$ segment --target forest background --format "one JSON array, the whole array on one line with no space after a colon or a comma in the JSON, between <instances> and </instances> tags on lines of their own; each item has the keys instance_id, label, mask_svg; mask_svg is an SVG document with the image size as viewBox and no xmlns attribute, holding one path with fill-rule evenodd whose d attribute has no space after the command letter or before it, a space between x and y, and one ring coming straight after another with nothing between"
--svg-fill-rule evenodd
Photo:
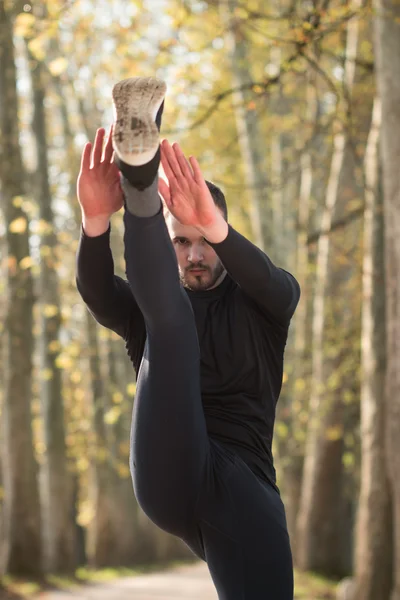
<instances>
[{"instance_id":1,"label":"forest background","mask_svg":"<svg viewBox=\"0 0 400 600\"><path fill-rule=\"evenodd\" d=\"M300 281L303 296L291 325L275 430L274 451L278 480L286 508L296 569L345 579L338 593L360 600L400 600L400 277L400 3L395 0L284 0L208 0L0 1L0 186L1 480L0 574L32 576L53 572L72 572L78 565L127 566L189 556L186 547L151 524L135 503L128 465L130 421L136 381L121 338L95 323L79 296L75 281L75 261L81 225L76 183L83 146L101 125L108 129L112 122L111 89L123 77L157 75L169 85L161 134L198 158L205 177L220 186L228 199L230 222ZM116 274L124 277L122 210L112 220L111 240Z\"/></svg>"}]
</instances>

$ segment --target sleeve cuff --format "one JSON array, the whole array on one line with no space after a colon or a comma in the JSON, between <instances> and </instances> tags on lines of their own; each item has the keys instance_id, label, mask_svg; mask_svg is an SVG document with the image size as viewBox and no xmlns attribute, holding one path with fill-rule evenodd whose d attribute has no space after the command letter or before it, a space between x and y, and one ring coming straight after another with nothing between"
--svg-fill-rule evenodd
<instances>
[{"instance_id":1,"label":"sleeve cuff","mask_svg":"<svg viewBox=\"0 0 400 600\"><path fill-rule=\"evenodd\" d=\"M229 245L235 231L232 226L228 223L228 233L226 237L223 241L216 243L212 243L207 240L207 243L212 247L216 249L224 248L225 245Z\"/></svg>"},{"instance_id":2,"label":"sleeve cuff","mask_svg":"<svg viewBox=\"0 0 400 600\"><path fill-rule=\"evenodd\" d=\"M81 223L80 234L81 232L81 237L87 240L107 239L110 237L111 227L111 221L108 228L103 234L101 234L97 236L88 236L85 232L83 227L83 223Z\"/></svg>"}]
</instances>

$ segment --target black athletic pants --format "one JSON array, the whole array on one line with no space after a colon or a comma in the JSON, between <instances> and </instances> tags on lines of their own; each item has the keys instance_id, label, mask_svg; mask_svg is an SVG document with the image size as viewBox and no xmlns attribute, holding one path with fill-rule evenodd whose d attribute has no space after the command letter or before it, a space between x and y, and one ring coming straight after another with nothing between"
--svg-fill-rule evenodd
<instances>
[{"instance_id":1,"label":"black athletic pants","mask_svg":"<svg viewBox=\"0 0 400 600\"><path fill-rule=\"evenodd\" d=\"M131 469L135 493L140 506L155 524L185 541L195 554L207 563L220 600L293 600L293 576L292 559L283 502L272 486L256 477L239 457L208 436L201 399L200 380L200 353L195 322L190 301L180 282L175 252L161 211L153 217L136 217L126 210L124 216L126 273L135 298L145 318L147 338L143 359L138 375L131 434Z\"/></svg>"}]
</instances>

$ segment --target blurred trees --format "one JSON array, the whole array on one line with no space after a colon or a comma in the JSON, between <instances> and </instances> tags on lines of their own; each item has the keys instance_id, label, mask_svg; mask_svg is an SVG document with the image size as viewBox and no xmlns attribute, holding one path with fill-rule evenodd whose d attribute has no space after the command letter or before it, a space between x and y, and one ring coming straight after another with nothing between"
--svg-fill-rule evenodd
<instances>
[{"instance_id":1,"label":"blurred trees","mask_svg":"<svg viewBox=\"0 0 400 600\"><path fill-rule=\"evenodd\" d=\"M397 2L390 0L378 1L374 4L376 13L374 24L375 28L376 73L379 94L382 104L382 116L381 147L384 220L386 328L385 417L386 415L385 441L386 459L385 464L389 478L392 504L393 540L393 582L391 600L400 600L400 456L399 449L400 401L399 346L398 341L400 324L399 313L400 291L400 281L399 277L400 259L399 237L400 229L400 172L398 166L400 151L400 84L398 76L400 65L400 7Z\"/></svg>"},{"instance_id":2,"label":"blurred trees","mask_svg":"<svg viewBox=\"0 0 400 600\"><path fill-rule=\"evenodd\" d=\"M135 388L134 375L120 338L97 325L78 297L74 284L75 254L80 232L75 186L81 149L97 128L112 123L111 88L122 77L157 74L169 85L161 132L198 158L205 176L226 192L231 223L258 243L278 265L295 273L302 287L302 299L291 326L281 397L278 404L274 448L279 483L286 506L296 566L339 576L354 572L360 599L375 598L377 589L389 600L392 521L398 510L397 387L397 304L398 174L400 106L397 81L400 34L398 7L386 0L374 8L362 0L288 3L230 0L141 2L114 0L100 9L91 2L0 2L1 36L1 226L7 249L1 248L0 286L8 300L1 308L4 356L1 416L4 438L2 458L3 489L2 512L8 559L2 569L21 573L73 566L82 529L86 532L85 559L93 565L124 564L189 554L182 544L156 529L140 511L134 498L128 467L130 417ZM121 214L113 216L111 242L117 274L124 276ZM39 504L37 462L41 471ZM382 103L382 126L377 110ZM386 395L381 384L386 373ZM377 146L381 128L382 150Z\"/></svg>"},{"instance_id":3,"label":"blurred trees","mask_svg":"<svg viewBox=\"0 0 400 600\"><path fill-rule=\"evenodd\" d=\"M34 298L29 241L29 226L30 218L25 209L27 183L20 149L17 85L11 15L1 0L0 5L0 25L1 55L0 73L1 147L1 191L7 248L7 259L5 265L6 287L6 313L3 348L5 359L2 404L2 468L4 495L2 510L1 561L0 572L21 572L36 576L41 572L41 531L37 469L33 445L31 399L33 341L33 312Z\"/></svg>"}]
</instances>

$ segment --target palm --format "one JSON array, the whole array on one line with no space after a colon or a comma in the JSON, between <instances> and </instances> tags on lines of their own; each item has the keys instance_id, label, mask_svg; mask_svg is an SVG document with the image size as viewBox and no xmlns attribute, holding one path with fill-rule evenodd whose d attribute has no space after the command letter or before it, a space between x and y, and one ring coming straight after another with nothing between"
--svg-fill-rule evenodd
<instances>
[{"instance_id":1,"label":"palm","mask_svg":"<svg viewBox=\"0 0 400 600\"><path fill-rule=\"evenodd\" d=\"M90 160L91 154L91 144L87 144L82 155L82 162L77 184L77 188L78 198L81 205L82 211L88 218L103 215L109 216L121 209L123 205L123 194L120 185L120 180L119 171L112 159L113 152L111 138L111 133L104 149L103 158L102 157L102 149L104 134L104 130L100 129L97 133L93 151L92 161Z\"/></svg>"},{"instance_id":2,"label":"palm","mask_svg":"<svg viewBox=\"0 0 400 600\"><path fill-rule=\"evenodd\" d=\"M160 180L159 190L165 201L169 210L181 224L197 227L207 227L215 220L216 207L196 160L191 157L190 164L193 169L193 172L177 143L172 148L165 139L161 147L161 161L168 180L168 186L164 181Z\"/></svg>"}]
</instances>

